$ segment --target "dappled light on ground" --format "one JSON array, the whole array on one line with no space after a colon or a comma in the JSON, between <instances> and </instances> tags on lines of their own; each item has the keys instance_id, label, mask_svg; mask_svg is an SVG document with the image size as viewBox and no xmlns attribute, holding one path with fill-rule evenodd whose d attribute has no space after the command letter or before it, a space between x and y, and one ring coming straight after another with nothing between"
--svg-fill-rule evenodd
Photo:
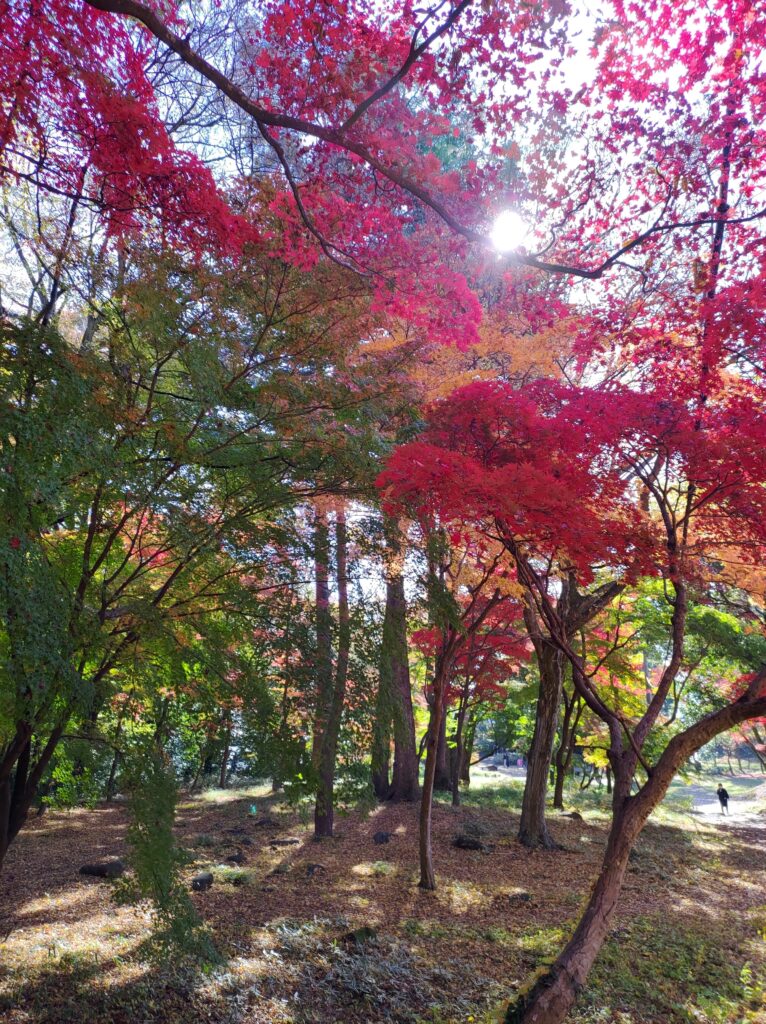
<instances>
[{"instance_id":1,"label":"dappled light on ground","mask_svg":"<svg viewBox=\"0 0 766 1024\"><path fill-rule=\"evenodd\" d=\"M22 861L27 867L22 885L3 889L2 920L7 921L0 980L0 1009L11 1024L57 1024L76 1003L82 1024L135 1024L129 1007L141 1007L142 1021L185 1024L192 1018L222 1024L321 1024L429 1020L430 1004L463 1009L440 1019L461 1022L511 993L543 959L552 955L574 922L603 855L605 833L600 814L583 804L583 822L551 814L551 826L565 850L554 853L530 851L516 843L517 814L506 807L505 781L477 788L459 810L438 803L433 817L438 890L429 894L417 889L416 806L383 804L372 816L354 812L343 818L336 838L314 844L296 813L270 799L263 807L277 825L261 830L250 813L253 793L232 791L221 801L206 797L186 801L178 815L177 836L194 858L188 874L209 866L215 879L212 889L192 896L227 960L210 975L145 959L152 919L140 909L113 906L110 884L78 876L78 867L94 853L123 854L124 811L114 808L49 817L33 824L12 853L8 878ZM627 1007L629 1024L741 1024L733 1008L745 999L739 977L746 964L766 978L760 917L766 854L755 832L723 829L699 819L691 827L671 810L645 830L632 859L614 936L602 957L608 965L617 954L638 964L636 973L601 966L573 1021L622 1020L592 1016L594 1006ZM468 822L486 837L487 852L455 849L450 842ZM650 978L649 967L662 955L678 999ZM706 969L722 988L718 996L699 980ZM245 856L242 866L225 863L236 850ZM38 844L38 830L61 838ZM372 837L382 830L391 836L379 845ZM664 931L650 923L662 919Z\"/></svg>"}]
</instances>

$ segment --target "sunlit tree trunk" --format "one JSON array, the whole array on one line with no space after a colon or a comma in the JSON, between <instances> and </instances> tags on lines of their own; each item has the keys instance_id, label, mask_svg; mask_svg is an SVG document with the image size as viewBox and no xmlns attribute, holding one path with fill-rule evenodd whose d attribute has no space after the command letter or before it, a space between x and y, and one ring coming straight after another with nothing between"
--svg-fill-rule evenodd
<instances>
[{"instance_id":1,"label":"sunlit tree trunk","mask_svg":"<svg viewBox=\"0 0 766 1024\"><path fill-rule=\"evenodd\" d=\"M469 718L468 724L465 730L465 734L464 749L462 763L460 767L460 780L466 786L470 786L470 774L471 760L473 753L474 742L477 723L476 716L472 714Z\"/></svg>"},{"instance_id":2,"label":"sunlit tree trunk","mask_svg":"<svg viewBox=\"0 0 766 1024\"><path fill-rule=\"evenodd\" d=\"M468 704L468 692L469 684L467 679L460 695L457 711L455 740L456 744L454 757L452 761L452 806L460 806L460 792L459 788L464 761L464 730Z\"/></svg>"}]
</instances>

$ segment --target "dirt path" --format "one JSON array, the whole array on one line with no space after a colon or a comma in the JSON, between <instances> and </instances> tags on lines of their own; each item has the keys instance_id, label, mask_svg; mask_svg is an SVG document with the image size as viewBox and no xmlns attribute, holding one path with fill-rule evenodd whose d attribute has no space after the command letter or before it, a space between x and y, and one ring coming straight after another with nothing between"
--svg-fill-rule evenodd
<instances>
[{"instance_id":1,"label":"dirt path","mask_svg":"<svg viewBox=\"0 0 766 1024\"><path fill-rule=\"evenodd\" d=\"M709 822L722 827L731 826L744 826L766 831L766 815L758 813L755 802L743 794L729 798L728 814L722 814L719 802L715 794L715 787L711 785L690 784L678 792L685 797L691 797L693 801L693 813Z\"/></svg>"}]
</instances>

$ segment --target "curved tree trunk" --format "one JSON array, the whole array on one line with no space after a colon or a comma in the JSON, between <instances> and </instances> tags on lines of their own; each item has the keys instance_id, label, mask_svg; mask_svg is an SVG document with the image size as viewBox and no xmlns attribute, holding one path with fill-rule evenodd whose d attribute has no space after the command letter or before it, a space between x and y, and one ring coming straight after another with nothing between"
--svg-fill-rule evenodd
<instances>
[{"instance_id":1,"label":"curved tree trunk","mask_svg":"<svg viewBox=\"0 0 766 1024\"><path fill-rule=\"evenodd\" d=\"M749 683L746 692L732 704L708 715L671 739L643 785L634 796L629 795L635 779L637 756L632 749L622 749L621 725L616 719L610 722L611 746L610 758L614 775L613 816L602 866L584 913L571 938L553 964L535 983L529 992L508 1007L504 1024L562 1024L574 1004L607 935L620 893L631 850L650 815L664 797L677 771L686 760L715 736L743 722L766 713L766 668Z\"/></svg>"},{"instance_id":2,"label":"curved tree trunk","mask_svg":"<svg viewBox=\"0 0 766 1024\"><path fill-rule=\"evenodd\" d=\"M509 1008L505 1024L561 1024L573 1006L608 933L611 921L620 893L631 850L646 818L638 813L629 804L614 815L601 870L584 913L572 937L550 970L543 975L521 1001Z\"/></svg>"},{"instance_id":3,"label":"curved tree trunk","mask_svg":"<svg viewBox=\"0 0 766 1024\"><path fill-rule=\"evenodd\" d=\"M49 764L64 731L65 726L63 721L52 730L48 740L39 752L33 757L32 727L28 722L18 722L14 737L0 753L0 868L11 844L25 823L42 778Z\"/></svg>"}]
</instances>

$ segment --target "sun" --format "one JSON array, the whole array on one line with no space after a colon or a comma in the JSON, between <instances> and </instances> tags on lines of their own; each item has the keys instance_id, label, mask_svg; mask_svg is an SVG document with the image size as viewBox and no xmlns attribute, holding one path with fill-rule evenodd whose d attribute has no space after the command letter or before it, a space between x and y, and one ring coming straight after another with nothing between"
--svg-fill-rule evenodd
<instances>
[{"instance_id":1,"label":"sun","mask_svg":"<svg viewBox=\"0 0 766 1024\"><path fill-rule=\"evenodd\" d=\"M520 215L515 210L504 210L496 218L489 236L493 247L500 253L508 253L519 249L528 235L529 229Z\"/></svg>"}]
</instances>

